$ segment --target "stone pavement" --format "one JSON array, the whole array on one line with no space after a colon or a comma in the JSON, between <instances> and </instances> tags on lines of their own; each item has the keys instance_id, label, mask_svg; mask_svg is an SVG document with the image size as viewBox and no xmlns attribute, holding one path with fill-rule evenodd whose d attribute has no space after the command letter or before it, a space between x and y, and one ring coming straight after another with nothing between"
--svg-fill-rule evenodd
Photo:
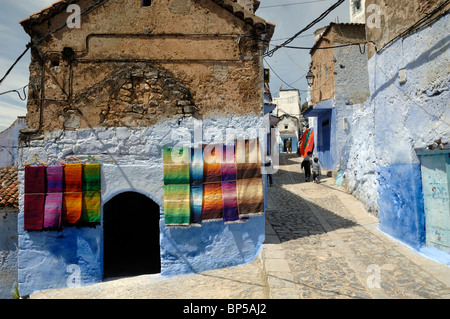
<instances>
[{"instance_id":1,"label":"stone pavement","mask_svg":"<svg viewBox=\"0 0 450 319\"><path fill-rule=\"evenodd\" d=\"M163 277L158 274L116 279L83 287L48 290L31 294L32 299L70 298L97 299L105 298L142 299L285 299L314 298L319 299L342 298L446 298L450 298L450 267L422 256L403 244L391 238L377 229L378 223L377 218L367 213L360 202L336 185L331 177L322 176L321 184L305 183L304 176L300 170L300 158L295 154L280 154L280 170L274 176L274 185L268 189L268 206L266 216L266 241L260 255L252 262L245 265L193 274Z\"/></svg>"},{"instance_id":2,"label":"stone pavement","mask_svg":"<svg viewBox=\"0 0 450 319\"><path fill-rule=\"evenodd\" d=\"M280 159L280 169L274 176L274 186L269 189L268 209L266 215L266 241L263 252L264 263L269 285L269 298L406 298L450 298L450 266L431 260L415 252L407 246L379 231L377 218L365 211L362 204L334 183L334 178L322 176L320 184L304 182L304 175L300 170L300 158L294 154L281 154Z\"/></svg>"}]
</instances>

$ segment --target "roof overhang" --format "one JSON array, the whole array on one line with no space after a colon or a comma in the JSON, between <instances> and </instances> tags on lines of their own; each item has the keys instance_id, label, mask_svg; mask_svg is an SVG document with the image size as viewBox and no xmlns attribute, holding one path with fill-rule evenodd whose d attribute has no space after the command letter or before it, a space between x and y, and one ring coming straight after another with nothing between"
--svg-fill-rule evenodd
<instances>
[{"instance_id":1,"label":"roof overhang","mask_svg":"<svg viewBox=\"0 0 450 319\"><path fill-rule=\"evenodd\" d=\"M330 111L333 107L334 103L333 99L329 99L318 103L310 107L302 113L303 117L318 117Z\"/></svg>"}]
</instances>

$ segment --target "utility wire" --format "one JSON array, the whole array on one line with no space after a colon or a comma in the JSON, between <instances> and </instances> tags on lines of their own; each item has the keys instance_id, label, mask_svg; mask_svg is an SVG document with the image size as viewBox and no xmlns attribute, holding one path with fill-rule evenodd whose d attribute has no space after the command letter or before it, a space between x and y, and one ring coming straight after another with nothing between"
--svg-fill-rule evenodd
<instances>
[{"instance_id":1,"label":"utility wire","mask_svg":"<svg viewBox=\"0 0 450 319\"><path fill-rule=\"evenodd\" d=\"M27 94L25 90L28 85L25 85L24 87L17 89L7 91L0 93L0 95L2 95L15 92L16 93L17 93L20 99L20 100L25 101L27 97ZM20 91L18 90L22 90L23 94L23 98Z\"/></svg>"},{"instance_id":2,"label":"utility wire","mask_svg":"<svg viewBox=\"0 0 450 319\"><path fill-rule=\"evenodd\" d=\"M296 89L298 89L292 86L294 84L298 81L305 76L306 76L306 73L301 77L297 79L297 80L290 84L284 81L274 70L267 61L265 58L264 61L275 75L276 77L286 85L291 88Z\"/></svg>"},{"instance_id":3,"label":"utility wire","mask_svg":"<svg viewBox=\"0 0 450 319\"><path fill-rule=\"evenodd\" d=\"M260 9L270 8L277 7L281 7L297 5L312 3L314 3L326 1L327 0L318 0L314 1L309 1L293 3L283 4L276 5L264 6L258 8Z\"/></svg>"},{"instance_id":4,"label":"utility wire","mask_svg":"<svg viewBox=\"0 0 450 319\"><path fill-rule=\"evenodd\" d=\"M0 79L0 85L1 85L11 71L19 61L26 53L30 48L32 45L36 45L41 43L44 40L53 34L67 26L67 20L64 24L57 28L40 38L27 44L26 48L22 54L18 57L12 65L7 71L5 75ZM88 7L82 12L81 11L80 16L82 16L96 8L99 4L100 5L105 2L110 1L108 0L99 0L94 3Z\"/></svg>"},{"instance_id":5,"label":"utility wire","mask_svg":"<svg viewBox=\"0 0 450 319\"><path fill-rule=\"evenodd\" d=\"M298 32L293 36L287 40L282 44L277 46L271 50L265 53L263 56L267 56L271 57L277 50L289 44L290 43L297 37L302 33L309 29L322 20L332 11L344 2L346 1L344 0L339 0L329 8L325 11L317 18L309 24L304 28Z\"/></svg>"},{"instance_id":6,"label":"utility wire","mask_svg":"<svg viewBox=\"0 0 450 319\"><path fill-rule=\"evenodd\" d=\"M26 46L26 48L23 52L15 61L12 65L7 71L4 76L0 79L0 86L9 74L11 71L20 60L27 52L31 46L31 45L29 42Z\"/></svg>"}]
</instances>

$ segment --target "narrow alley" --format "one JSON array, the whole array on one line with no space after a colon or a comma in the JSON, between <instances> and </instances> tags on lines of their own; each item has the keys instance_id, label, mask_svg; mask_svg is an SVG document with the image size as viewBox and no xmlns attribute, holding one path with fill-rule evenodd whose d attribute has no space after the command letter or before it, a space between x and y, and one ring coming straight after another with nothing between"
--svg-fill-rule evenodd
<instances>
[{"instance_id":1,"label":"narrow alley","mask_svg":"<svg viewBox=\"0 0 450 319\"><path fill-rule=\"evenodd\" d=\"M266 239L263 249L258 258L246 265L191 274L174 276L146 275L117 279L82 287L46 290L31 294L31 299L72 298L92 299L107 298L134 299L138 298L147 299L171 298L178 299L332 299L396 299L400 298L415 299L450 299L450 267L426 258L415 252L405 245L377 230L377 219L365 211L357 200L334 184L331 177L321 176L321 184L305 183L303 174L300 169L300 158L295 154L280 154L280 168L274 176L274 185L268 188L268 206L266 214Z\"/></svg>"},{"instance_id":2,"label":"narrow alley","mask_svg":"<svg viewBox=\"0 0 450 319\"><path fill-rule=\"evenodd\" d=\"M334 184L334 178L321 176L321 184L304 182L304 176L300 169L300 158L295 154L280 154L280 169L274 176L274 186L269 189L269 197L267 213L265 255L266 270L271 290L270 298L446 298L450 298L450 267L424 257L378 230L378 220L364 210L363 206L353 197Z\"/></svg>"}]
</instances>

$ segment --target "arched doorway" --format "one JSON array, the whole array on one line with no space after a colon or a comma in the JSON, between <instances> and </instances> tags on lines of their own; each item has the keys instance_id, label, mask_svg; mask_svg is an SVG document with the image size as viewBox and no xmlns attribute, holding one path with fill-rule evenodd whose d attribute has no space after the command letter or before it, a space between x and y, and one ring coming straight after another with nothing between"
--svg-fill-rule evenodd
<instances>
[{"instance_id":1,"label":"arched doorway","mask_svg":"<svg viewBox=\"0 0 450 319\"><path fill-rule=\"evenodd\" d=\"M160 213L160 208L158 204L146 196L135 192L124 192L114 197L104 204L103 211L104 253L104 278L118 277L123 276L133 276L145 274L159 273L161 271L160 258L160 231L159 227Z\"/></svg>"}]
</instances>

